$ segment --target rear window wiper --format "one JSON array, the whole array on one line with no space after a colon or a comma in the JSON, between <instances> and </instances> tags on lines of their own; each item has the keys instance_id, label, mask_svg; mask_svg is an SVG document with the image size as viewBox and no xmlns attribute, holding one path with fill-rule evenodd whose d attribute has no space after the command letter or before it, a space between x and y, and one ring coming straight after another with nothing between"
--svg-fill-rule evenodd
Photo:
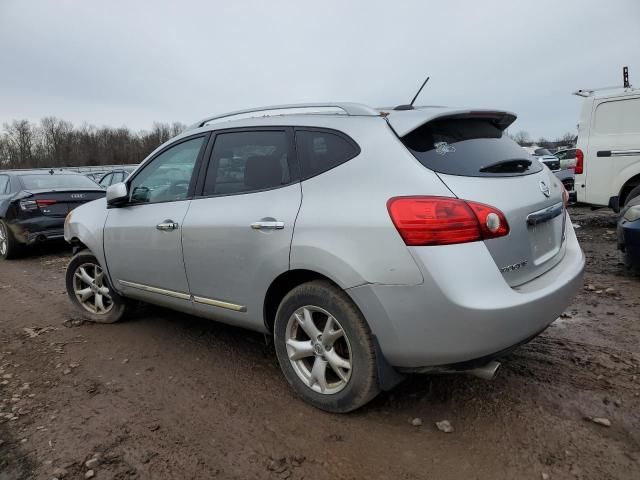
<instances>
[{"instance_id":1,"label":"rear window wiper","mask_svg":"<svg viewBox=\"0 0 640 480\"><path fill-rule=\"evenodd\" d=\"M509 159L496 162L487 166L480 168L480 172L502 173L521 172L525 171L532 165L532 161L525 159Z\"/></svg>"}]
</instances>

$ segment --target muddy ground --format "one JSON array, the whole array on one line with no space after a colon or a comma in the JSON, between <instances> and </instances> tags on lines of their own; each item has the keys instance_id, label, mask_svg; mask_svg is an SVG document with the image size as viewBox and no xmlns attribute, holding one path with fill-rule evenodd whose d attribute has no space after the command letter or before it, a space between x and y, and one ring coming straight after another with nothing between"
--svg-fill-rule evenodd
<instances>
[{"instance_id":1,"label":"muddy ground","mask_svg":"<svg viewBox=\"0 0 640 480\"><path fill-rule=\"evenodd\" d=\"M145 307L124 323L109 325L82 324L64 294L64 270L70 254L64 245L39 250L20 260L0 263L0 479L85 478L88 459L96 479L232 478L321 479L640 479L640 280L626 275L615 248L614 217L608 212L573 208L573 216L588 262L584 286L564 315L539 337L507 357L499 376L491 383L463 375L414 376L357 412L343 416L326 414L306 405L293 395L280 373L272 347L266 345L261 335L157 308ZM433 422L448 419L456 431L441 433ZM610 427L592 422L592 417L607 419ZM422 426L411 426L410 419L421 418Z\"/></svg>"}]
</instances>

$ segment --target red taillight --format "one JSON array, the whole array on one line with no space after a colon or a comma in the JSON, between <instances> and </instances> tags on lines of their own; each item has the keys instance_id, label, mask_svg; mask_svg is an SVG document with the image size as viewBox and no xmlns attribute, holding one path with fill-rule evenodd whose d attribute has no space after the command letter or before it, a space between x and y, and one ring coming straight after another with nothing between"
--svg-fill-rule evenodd
<instances>
[{"instance_id":1,"label":"red taillight","mask_svg":"<svg viewBox=\"0 0 640 480\"><path fill-rule=\"evenodd\" d=\"M452 198L442 197L415 196L413 197L393 197L387 203L388 211L395 226L407 245L412 246L443 245L470 242L499 237L509 234L509 227L503 213L495 208L484 204Z\"/></svg>"},{"instance_id":2,"label":"red taillight","mask_svg":"<svg viewBox=\"0 0 640 480\"><path fill-rule=\"evenodd\" d=\"M584 170L584 155L581 149L576 149L576 157L575 174L583 174Z\"/></svg>"},{"instance_id":3,"label":"red taillight","mask_svg":"<svg viewBox=\"0 0 640 480\"><path fill-rule=\"evenodd\" d=\"M39 199L35 201L37 202L36 203L39 208L48 206L57 203L57 201L56 200L44 199Z\"/></svg>"}]
</instances>

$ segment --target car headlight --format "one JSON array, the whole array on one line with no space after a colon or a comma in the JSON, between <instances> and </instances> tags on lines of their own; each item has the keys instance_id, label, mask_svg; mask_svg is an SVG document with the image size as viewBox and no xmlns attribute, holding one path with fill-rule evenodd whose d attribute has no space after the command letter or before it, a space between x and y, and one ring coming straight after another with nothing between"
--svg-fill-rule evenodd
<instances>
[{"instance_id":1,"label":"car headlight","mask_svg":"<svg viewBox=\"0 0 640 480\"><path fill-rule=\"evenodd\" d=\"M631 207L624 213L623 218L628 221L635 221L639 219L640 219L640 205L636 205Z\"/></svg>"}]
</instances>

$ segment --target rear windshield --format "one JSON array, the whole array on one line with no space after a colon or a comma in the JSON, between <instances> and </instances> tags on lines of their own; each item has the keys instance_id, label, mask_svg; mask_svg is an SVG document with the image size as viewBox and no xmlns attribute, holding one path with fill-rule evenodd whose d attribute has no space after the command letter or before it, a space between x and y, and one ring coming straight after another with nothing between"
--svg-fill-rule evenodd
<instances>
[{"instance_id":1,"label":"rear windshield","mask_svg":"<svg viewBox=\"0 0 640 480\"><path fill-rule=\"evenodd\" d=\"M25 189L29 190L42 189L63 189L70 188L91 189L95 189L99 188L95 182L83 175L47 174L31 174L27 175L21 175L20 178Z\"/></svg>"},{"instance_id":2,"label":"rear windshield","mask_svg":"<svg viewBox=\"0 0 640 480\"><path fill-rule=\"evenodd\" d=\"M536 149L534 153L537 156L545 156L552 155L550 151L548 149L544 148L538 148L540 149Z\"/></svg>"},{"instance_id":3,"label":"rear windshield","mask_svg":"<svg viewBox=\"0 0 640 480\"><path fill-rule=\"evenodd\" d=\"M403 143L424 166L436 172L464 176L514 176L532 174L540 171L543 167L500 129L486 119L441 119L426 124L411 132L402 138Z\"/></svg>"}]
</instances>

